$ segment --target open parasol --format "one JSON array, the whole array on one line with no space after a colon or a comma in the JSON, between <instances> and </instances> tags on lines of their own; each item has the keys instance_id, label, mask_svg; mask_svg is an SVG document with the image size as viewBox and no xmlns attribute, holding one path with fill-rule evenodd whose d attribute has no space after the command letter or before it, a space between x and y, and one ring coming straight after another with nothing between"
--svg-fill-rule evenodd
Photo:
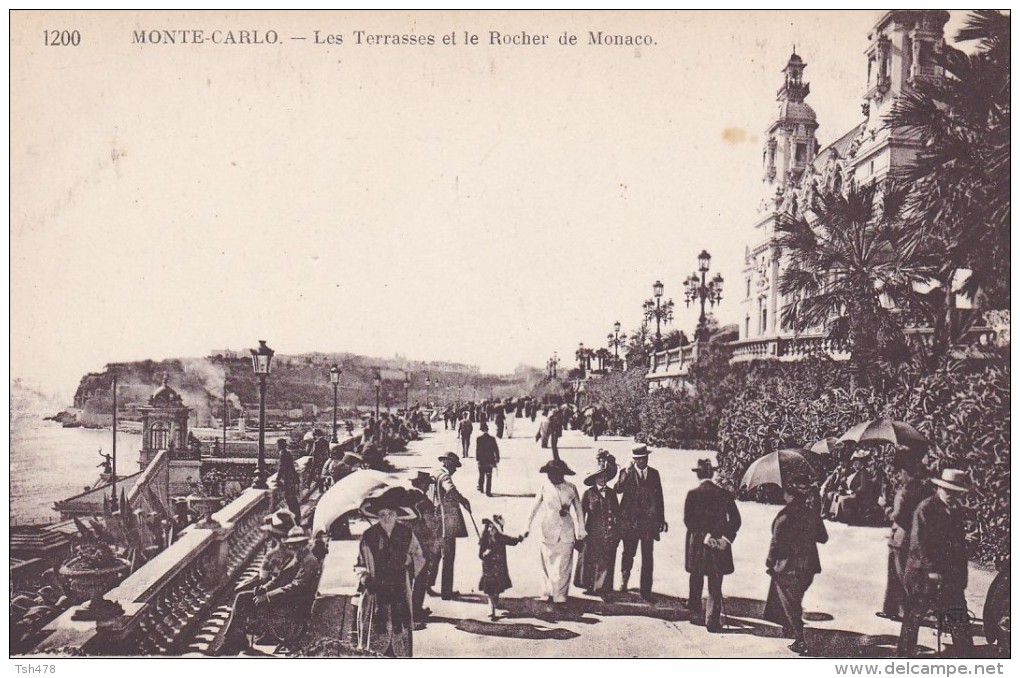
<instances>
[{"instance_id":1,"label":"open parasol","mask_svg":"<svg viewBox=\"0 0 1020 678\"><path fill-rule=\"evenodd\" d=\"M854 441L860 443L872 442L892 444L905 447L912 458L916 461L922 460L928 450L929 444L925 437L913 427L903 422L895 421L890 417L881 417L854 426L838 439L842 441Z\"/></svg>"},{"instance_id":2,"label":"open parasol","mask_svg":"<svg viewBox=\"0 0 1020 678\"><path fill-rule=\"evenodd\" d=\"M774 484L785 488L790 480L795 478L814 477L817 469L807 457L805 451L793 449L784 449L763 456L752 462L745 473L741 482L741 488L753 489L766 484Z\"/></svg>"},{"instance_id":3,"label":"open parasol","mask_svg":"<svg viewBox=\"0 0 1020 678\"><path fill-rule=\"evenodd\" d=\"M359 509L364 499L386 488L401 485L401 479L394 475L368 469L357 471L339 480L322 495L317 503L313 520L312 535L324 530L328 533L333 522L348 512Z\"/></svg>"},{"instance_id":4,"label":"open parasol","mask_svg":"<svg viewBox=\"0 0 1020 678\"><path fill-rule=\"evenodd\" d=\"M828 436L805 448L811 452L820 455L825 455L834 456L837 451L837 447L840 442L840 440L832 436Z\"/></svg>"}]
</instances>

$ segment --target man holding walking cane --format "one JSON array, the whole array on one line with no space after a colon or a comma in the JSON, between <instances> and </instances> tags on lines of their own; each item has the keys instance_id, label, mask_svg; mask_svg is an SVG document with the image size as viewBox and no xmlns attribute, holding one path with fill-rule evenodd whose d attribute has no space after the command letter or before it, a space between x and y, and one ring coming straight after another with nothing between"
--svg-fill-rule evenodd
<instances>
[{"instance_id":1,"label":"man holding walking cane","mask_svg":"<svg viewBox=\"0 0 1020 678\"><path fill-rule=\"evenodd\" d=\"M462 506L471 514L470 502L458 490L452 481L452 476L462 464L455 453L448 452L438 458L442 466L431 474L435 483L433 500L441 529L442 540L441 555L441 599L448 600L460 595L453 588L454 565L456 552L456 539L469 536L460 508ZM438 570L432 570L432 585L435 586ZM434 591L430 590L431 595L435 595Z\"/></svg>"}]
</instances>

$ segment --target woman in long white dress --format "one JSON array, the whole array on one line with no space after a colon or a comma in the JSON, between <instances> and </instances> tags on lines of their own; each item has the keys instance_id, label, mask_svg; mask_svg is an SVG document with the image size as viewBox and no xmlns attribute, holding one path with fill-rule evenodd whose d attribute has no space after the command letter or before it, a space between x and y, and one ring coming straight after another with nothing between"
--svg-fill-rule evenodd
<instances>
[{"instance_id":1,"label":"woman in long white dress","mask_svg":"<svg viewBox=\"0 0 1020 678\"><path fill-rule=\"evenodd\" d=\"M551 603L566 603L571 577L575 542L586 538L579 493L576 487L565 480L565 476L575 474L562 460L554 459L543 466L539 471L548 475L548 482L542 484L529 519L528 528L529 533L537 516L540 516L541 555L544 578L544 597Z\"/></svg>"}]
</instances>

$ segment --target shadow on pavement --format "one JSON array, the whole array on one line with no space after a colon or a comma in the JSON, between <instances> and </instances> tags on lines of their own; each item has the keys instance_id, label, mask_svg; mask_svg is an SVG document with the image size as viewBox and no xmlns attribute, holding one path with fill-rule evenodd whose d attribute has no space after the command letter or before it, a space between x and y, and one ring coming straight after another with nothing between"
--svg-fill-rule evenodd
<instances>
[{"instance_id":1,"label":"shadow on pavement","mask_svg":"<svg viewBox=\"0 0 1020 678\"><path fill-rule=\"evenodd\" d=\"M494 491L491 496L493 497L516 498L533 498L537 496L535 493L521 493L517 494L513 493L500 493Z\"/></svg>"},{"instance_id":2,"label":"shadow on pavement","mask_svg":"<svg viewBox=\"0 0 1020 678\"><path fill-rule=\"evenodd\" d=\"M465 619L456 623L456 629L469 633L480 635L532 640L568 640L579 637L580 634L565 628L553 628L543 627L528 623L508 622L487 622Z\"/></svg>"},{"instance_id":3,"label":"shadow on pavement","mask_svg":"<svg viewBox=\"0 0 1020 678\"><path fill-rule=\"evenodd\" d=\"M882 658L895 656L898 636L890 634L870 635L846 630L817 628L808 625L804 631L811 656L842 658ZM748 634L763 637L780 638L783 632L778 626L761 620L764 607L763 601L753 599L725 597L724 604L727 626L724 633L735 634ZM835 617L825 612L806 612L804 617L807 622L832 621ZM996 657L994 646L975 646L975 658ZM975 637L981 635L978 629L972 629ZM947 634L943 639L952 644ZM928 648L921 645L922 654Z\"/></svg>"}]
</instances>

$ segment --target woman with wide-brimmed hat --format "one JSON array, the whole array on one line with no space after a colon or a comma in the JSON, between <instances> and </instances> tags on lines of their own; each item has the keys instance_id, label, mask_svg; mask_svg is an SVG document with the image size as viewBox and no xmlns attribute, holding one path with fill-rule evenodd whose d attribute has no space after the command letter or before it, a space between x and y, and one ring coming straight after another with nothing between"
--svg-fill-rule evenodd
<instances>
[{"instance_id":1,"label":"woman with wide-brimmed hat","mask_svg":"<svg viewBox=\"0 0 1020 678\"><path fill-rule=\"evenodd\" d=\"M585 593L604 596L612 592L617 549L619 542L618 517L619 505L615 492L607 485L617 475L615 464L601 468L588 476L583 481L587 488L581 501L587 537L579 557L575 574L574 585L584 589Z\"/></svg>"},{"instance_id":2,"label":"woman with wide-brimmed hat","mask_svg":"<svg viewBox=\"0 0 1020 678\"><path fill-rule=\"evenodd\" d=\"M544 596L548 602L566 603L569 588L575 542L583 541L587 535L584 524L580 497L576 487L565 480L565 476L575 474L562 460L553 459L539 469L548 476L548 482L542 484L528 522L528 533L539 513L542 543L541 554L544 578Z\"/></svg>"},{"instance_id":3,"label":"woman with wide-brimmed hat","mask_svg":"<svg viewBox=\"0 0 1020 678\"><path fill-rule=\"evenodd\" d=\"M390 487L380 494L364 499L360 509L362 514L378 522L365 531L361 538L356 568L362 592L358 623L359 648L385 655L412 657L412 634L414 623L412 611L412 579L419 576L425 563L422 547L411 529L397 520L417 518L417 513L409 506L411 499L404 488Z\"/></svg>"}]
</instances>

